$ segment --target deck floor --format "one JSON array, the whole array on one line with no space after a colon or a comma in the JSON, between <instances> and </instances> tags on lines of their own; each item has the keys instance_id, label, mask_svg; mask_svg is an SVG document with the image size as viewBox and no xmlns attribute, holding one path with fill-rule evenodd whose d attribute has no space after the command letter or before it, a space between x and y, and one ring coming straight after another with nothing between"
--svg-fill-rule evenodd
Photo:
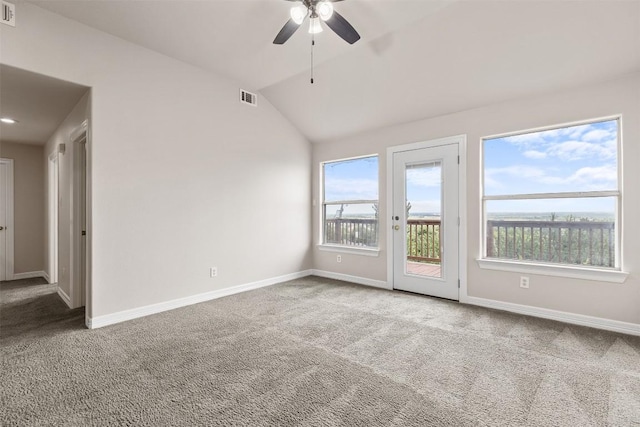
<instances>
[{"instance_id":1,"label":"deck floor","mask_svg":"<svg viewBox=\"0 0 640 427\"><path fill-rule=\"evenodd\" d=\"M432 277L441 277L441 264L430 264L417 262L407 261L407 273L409 274L425 276Z\"/></svg>"}]
</instances>

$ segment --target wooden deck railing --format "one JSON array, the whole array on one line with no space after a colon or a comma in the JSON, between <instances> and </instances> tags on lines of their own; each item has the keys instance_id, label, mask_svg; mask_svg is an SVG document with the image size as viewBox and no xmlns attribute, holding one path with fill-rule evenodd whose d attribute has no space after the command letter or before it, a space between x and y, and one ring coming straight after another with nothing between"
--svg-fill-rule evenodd
<instances>
[{"instance_id":1,"label":"wooden deck railing","mask_svg":"<svg viewBox=\"0 0 640 427\"><path fill-rule=\"evenodd\" d=\"M592 266L615 267L615 222L562 221L487 220L486 246L488 258L497 258Z\"/></svg>"},{"instance_id":2,"label":"wooden deck railing","mask_svg":"<svg viewBox=\"0 0 640 427\"><path fill-rule=\"evenodd\" d=\"M407 260L431 263L440 263L441 255L441 223L439 219L409 219L407 222Z\"/></svg>"},{"instance_id":3,"label":"wooden deck railing","mask_svg":"<svg viewBox=\"0 0 640 427\"><path fill-rule=\"evenodd\" d=\"M325 220L325 243L362 247L378 247L378 221L374 219L357 219L338 218ZM409 219L407 226L407 251L409 260L436 263L440 263L440 220L425 220Z\"/></svg>"},{"instance_id":4,"label":"wooden deck railing","mask_svg":"<svg viewBox=\"0 0 640 427\"><path fill-rule=\"evenodd\" d=\"M325 243L336 244L359 247L378 247L378 219L361 219L335 218L325 220Z\"/></svg>"},{"instance_id":5,"label":"wooden deck railing","mask_svg":"<svg viewBox=\"0 0 640 427\"><path fill-rule=\"evenodd\" d=\"M488 220L487 225L486 245L488 258L534 261L590 266L615 267L615 222L565 221ZM407 255L409 260L430 263L439 263L441 254L441 224L439 219L409 219L407 223ZM325 243L359 247L378 247L378 221L374 219L327 219L325 225Z\"/></svg>"}]
</instances>

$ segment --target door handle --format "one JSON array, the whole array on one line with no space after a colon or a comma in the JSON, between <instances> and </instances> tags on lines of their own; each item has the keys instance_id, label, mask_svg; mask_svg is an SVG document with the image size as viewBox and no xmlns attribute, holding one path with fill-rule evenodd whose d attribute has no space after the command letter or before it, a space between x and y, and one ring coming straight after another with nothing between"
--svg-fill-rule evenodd
<instances>
[{"instance_id":1,"label":"door handle","mask_svg":"<svg viewBox=\"0 0 640 427\"><path fill-rule=\"evenodd\" d=\"M399 225L395 225L394 228L394 230L398 231L400 228L400 226Z\"/></svg>"},{"instance_id":2,"label":"door handle","mask_svg":"<svg viewBox=\"0 0 640 427\"><path fill-rule=\"evenodd\" d=\"M0 231L4 230L4 227L0 226Z\"/></svg>"}]
</instances>

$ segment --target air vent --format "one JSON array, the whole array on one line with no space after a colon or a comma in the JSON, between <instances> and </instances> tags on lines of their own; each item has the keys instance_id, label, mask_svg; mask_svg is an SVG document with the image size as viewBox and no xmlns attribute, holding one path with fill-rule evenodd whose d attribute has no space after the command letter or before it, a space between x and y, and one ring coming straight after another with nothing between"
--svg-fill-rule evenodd
<instances>
[{"instance_id":1,"label":"air vent","mask_svg":"<svg viewBox=\"0 0 640 427\"><path fill-rule=\"evenodd\" d=\"M241 89L240 92L240 102L246 104L253 106L257 106L257 95Z\"/></svg>"},{"instance_id":2,"label":"air vent","mask_svg":"<svg viewBox=\"0 0 640 427\"><path fill-rule=\"evenodd\" d=\"M15 27L15 4L9 3L3 0L1 3L2 5L2 10L1 23L9 25Z\"/></svg>"}]
</instances>

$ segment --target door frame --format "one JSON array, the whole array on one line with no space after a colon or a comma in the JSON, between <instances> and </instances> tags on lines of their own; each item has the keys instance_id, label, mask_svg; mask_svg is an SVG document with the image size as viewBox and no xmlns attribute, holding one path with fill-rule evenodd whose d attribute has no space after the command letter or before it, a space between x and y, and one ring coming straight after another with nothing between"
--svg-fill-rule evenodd
<instances>
[{"instance_id":1,"label":"door frame","mask_svg":"<svg viewBox=\"0 0 640 427\"><path fill-rule=\"evenodd\" d=\"M391 232L393 228L393 158L395 153L413 150L426 149L444 145L458 144L459 160L458 176L459 184L458 198L459 206L459 216L460 220L458 238L458 270L460 283L459 294L459 302L465 302L467 298L467 185L466 177L467 165L467 134L463 134L454 136L388 147L386 155L387 200L386 207L386 219L385 223L386 231L387 263L387 285L389 289L394 289L394 259L393 236Z\"/></svg>"},{"instance_id":2,"label":"door frame","mask_svg":"<svg viewBox=\"0 0 640 427\"><path fill-rule=\"evenodd\" d=\"M14 159L0 158L0 163L6 166L7 177L5 183L5 194L6 200L4 200L6 212L5 213L5 230L6 234L5 241L5 278L2 280L14 280L14 210Z\"/></svg>"},{"instance_id":3,"label":"door frame","mask_svg":"<svg viewBox=\"0 0 640 427\"><path fill-rule=\"evenodd\" d=\"M49 283L53 284L58 282L58 262L59 250L58 246L59 236L59 160L58 149L49 156L48 166L49 168L48 173L49 209L48 213L49 231L49 252L48 256L49 270L48 275L49 279Z\"/></svg>"},{"instance_id":4,"label":"door frame","mask_svg":"<svg viewBox=\"0 0 640 427\"><path fill-rule=\"evenodd\" d=\"M88 294L90 263L88 236L88 226L89 218L87 194L89 190L88 181L89 177L88 162L88 149L87 145L89 138L88 120L85 120L80 126L72 131L69 138L72 149L72 183L71 206L72 226L70 230L71 253L70 278L70 292L71 308L86 307ZM82 237L83 225L86 234L83 246ZM84 160L80 156L80 152L84 153ZM89 315L86 309L85 318Z\"/></svg>"}]
</instances>

